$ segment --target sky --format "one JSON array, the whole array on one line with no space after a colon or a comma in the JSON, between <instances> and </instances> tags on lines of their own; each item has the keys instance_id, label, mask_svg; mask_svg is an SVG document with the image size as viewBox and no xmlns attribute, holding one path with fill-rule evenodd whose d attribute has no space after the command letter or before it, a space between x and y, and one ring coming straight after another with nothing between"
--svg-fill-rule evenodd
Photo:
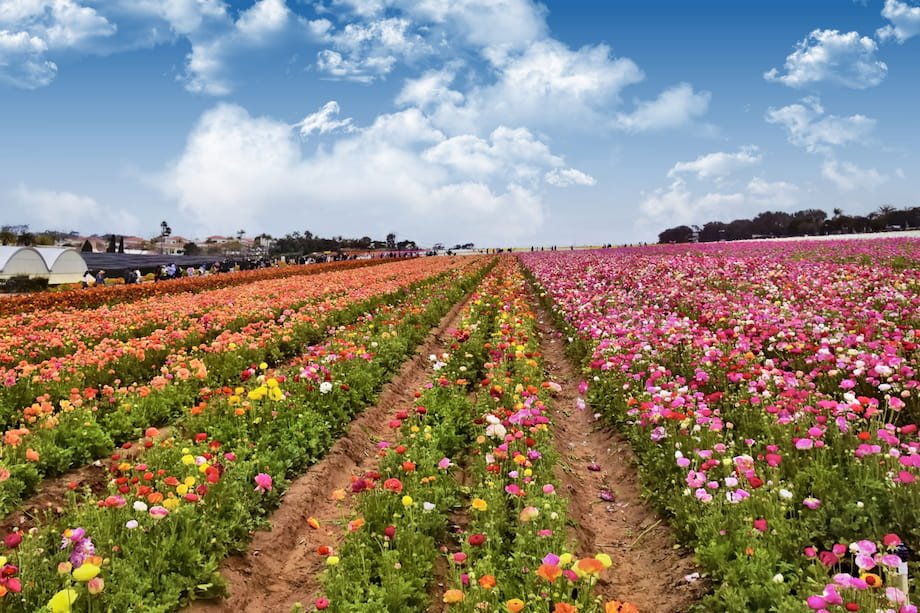
<instances>
[{"instance_id":1,"label":"sky","mask_svg":"<svg viewBox=\"0 0 920 613\"><path fill-rule=\"evenodd\" d=\"M33 229L154 236L165 219L177 235L200 239L212 234L312 232L318 235L381 238L390 231L423 245L473 242L484 247L652 242L665 227L751 217L764 210L835 209L863 215L885 204L916 207L920 181L920 2L913 0L333 0L0 0L0 224L27 224Z\"/></svg>"}]
</instances>

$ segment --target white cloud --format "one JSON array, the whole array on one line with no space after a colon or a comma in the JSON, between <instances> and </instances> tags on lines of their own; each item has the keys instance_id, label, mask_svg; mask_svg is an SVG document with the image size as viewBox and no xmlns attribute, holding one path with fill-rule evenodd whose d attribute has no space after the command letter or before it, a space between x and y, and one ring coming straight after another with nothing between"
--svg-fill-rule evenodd
<instances>
[{"instance_id":1,"label":"white cloud","mask_svg":"<svg viewBox=\"0 0 920 613\"><path fill-rule=\"evenodd\" d=\"M410 31L412 24L408 19L392 17L372 21L368 23L357 23L347 24L340 32L326 32L325 37L335 49L324 49L317 54L317 68L331 78L368 83L389 73L399 59L407 59L417 57L428 51L427 45L421 36Z\"/></svg>"},{"instance_id":2,"label":"white cloud","mask_svg":"<svg viewBox=\"0 0 920 613\"><path fill-rule=\"evenodd\" d=\"M703 179L723 177L731 174L737 170L757 164L763 159L757 146L750 146L742 147L735 153L723 152L717 152L703 155L690 162L678 162L668 171L668 177L674 177L681 173L695 173L698 179Z\"/></svg>"},{"instance_id":3,"label":"white cloud","mask_svg":"<svg viewBox=\"0 0 920 613\"><path fill-rule=\"evenodd\" d=\"M498 128L486 140L472 135L444 136L417 107L379 116L372 124L344 136L306 156L292 126L271 118L251 116L240 106L222 104L205 113L190 135L183 154L160 177L161 188L204 231L221 227L227 210L237 211L240 227L265 227L269 231L286 231L293 227L307 227L319 233L384 233L397 228L403 235L421 241L466 241L471 235L498 244L533 234L543 223L542 185L545 172L565 168L564 161L526 129ZM325 117L337 121L331 111Z\"/></svg>"},{"instance_id":4,"label":"white cloud","mask_svg":"<svg viewBox=\"0 0 920 613\"><path fill-rule=\"evenodd\" d=\"M874 127L875 120L860 114L844 117L826 114L818 99L814 98L806 98L801 102L776 109L771 107L766 113L765 120L769 123L780 125L786 130L789 143L805 148L809 152L827 152L833 147L859 141L867 137Z\"/></svg>"},{"instance_id":5,"label":"white cloud","mask_svg":"<svg viewBox=\"0 0 920 613\"><path fill-rule=\"evenodd\" d=\"M431 94L425 102L431 107L431 116L436 125L455 132L475 132L490 130L499 125L526 125L533 128L544 128L562 125L580 131L595 130L599 124L604 124L610 107L618 103L622 89L643 79L644 75L632 60L612 57L607 45L587 46L574 50L553 38L533 42L524 49L490 48L485 51L495 79L492 83L473 87L463 93L448 88L452 80L446 75L439 80L433 80L420 90ZM398 99L405 102L414 101L422 102L415 82L408 82Z\"/></svg>"},{"instance_id":6,"label":"white cloud","mask_svg":"<svg viewBox=\"0 0 920 613\"><path fill-rule=\"evenodd\" d=\"M380 18L389 10L398 10L414 21L418 22L431 33L430 39L461 41L469 45L482 48L498 45L509 47L521 47L545 37L547 32L546 10L541 4L527 0L335 0L334 4L348 7L356 15L366 20Z\"/></svg>"},{"instance_id":7,"label":"white cloud","mask_svg":"<svg viewBox=\"0 0 920 613\"><path fill-rule=\"evenodd\" d=\"M59 229L62 222L69 224L68 228L86 227L103 228L107 231L133 234L139 231L140 223L136 216L123 210L110 208L99 204L95 199L70 192L33 188L21 184L15 189L10 191L7 195L11 204L26 215L29 225L37 229Z\"/></svg>"},{"instance_id":8,"label":"white cloud","mask_svg":"<svg viewBox=\"0 0 920 613\"><path fill-rule=\"evenodd\" d=\"M284 38L285 33L295 22L284 0L259 0L240 14L236 21L230 24L224 24L213 33L211 28L204 28L188 34L192 45L192 50L187 57L186 73L183 79L188 91L218 96L226 95L233 91L234 85L228 73L228 63L235 57L277 44ZM209 14L220 18L221 12L212 9Z\"/></svg>"},{"instance_id":9,"label":"white cloud","mask_svg":"<svg viewBox=\"0 0 920 613\"><path fill-rule=\"evenodd\" d=\"M631 113L618 113L613 123L616 128L632 132L641 132L668 129L683 126L704 115L707 110L711 94L707 92L694 92L692 86L685 82L662 92L655 100L639 102L636 109Z\"/></svg>"},{"instance_id":10,"label":"white cloud","mask_svg":"<svg viewBox=\"0 0 920 613\"><path fill-rule=\"evenodd\" d=\"M55 78L57 65L47 56L74 50L81 51L89 50L92 41L112 36L117 28L94 9L80 4L72 0L4 0L0 5L0 80L21 88L32 89L48 85Z\"/></svg>"},{"instance_id":11,"label":"white cloud","mask_svg":"<svg viewBox=\"0 0 920 613\"><path fill-rule=\"evenodd\" d=\"M559 169L554 169L545 174L545 180L546 182L557 187L566 187L575 185L586 186L594 186L597 182L593 177L583 172L573 168L563 168Z\"/></svg>"},{"instance_id":12,"label":"white cloud","mask_svg":"<svg viewBox=\"0 0 920 613\"><path fill-rule=\"evenodd\" d=\"M775 68L763 74L766 80L780 82L788 86L797 88L820 82L828 82L856 89L863 89L875 86L883 81L887 73L887 65L876 58L877 44L872 38L860 35L856 32L842 33L836 30L822 30L816 29L810 33L808 37L797 44L795 51L786 58L783 75Z\"/></svg>"},{"instance_id":13,"label":"white cloud","mask_svg":"<svg viewBox=\"0 0 920 613\"><path fill-rule=\"evenodd\" d=\"M780 181L770 182L758 177L753 177L746 187L746 191L749 202L763 208L775 208L788 209L798 204L800 189L797 185L788 182Z\"/></svg>"},{"instance_id":14,"label":"white cloud","mask_svg":"<svg viewBox=\"0 0 920 613\"><path fill-rule=\"evenodd\" d=\"M323 135L332 133L336 131L342 131L349 132L354 130L352 123L352 118L336 119L340 112L340 107L336 101L329 101L318 111L307 116L295 126L300 128L301 137L308 137L314 133Z\"/></svg>"},{"instance_id":15,"label":"white cloud","mask_svg":"<svg viewBox=\"0 0 920 613\"><path fill-rule=\"evenodd\" d=\"M458 105L463 103L465 97L459 91L451 90L450 86L455 78L455 74L451 69L446 69L429 71L414 79L407 79L395 101L397 105L406 106L416 106L423 109L438 105Z\"/></svg>"},{"instance_id":16,"label":"white cloud","mask_svg":"<svg viewBox=\"0 0 920 613\"><path fill-rule=\"evenodd\" d=\"M698 196L691 192L683 179L677 178L667 187L657 189L645 196L640 204L640 210L646 220L666 220L673 225L698 223L713 216L735 211L745 204L745 195L740 192L731 193L709 192Z\"/></svg>"},{"instance_id":17,"label":"white cloud","mask_svg":"<svg viewBox=\"0 0 920 613\"><path fill-rule=\"evenodd\" d=\"M827 159L822 166L822 176L833 183L840 189L844 191L853 191L859 189L872 190L888 181L889 177L881 173L874 168L863 169L849 162L839 162L833 159Z\"/></svg>"},{"instance_id":18,"label":"white cloud","mask_svg":"<svg viewBox=\"0 0 920 613\"><path fill-rule=\"evenodd\" d=\"M881 15L892 22L876 31L878 38L883 41L894 39L899 43L903 43L914 36L920 34L920 6L915 6L899 0L886 0Z\"/></svg>"}]
</instances>

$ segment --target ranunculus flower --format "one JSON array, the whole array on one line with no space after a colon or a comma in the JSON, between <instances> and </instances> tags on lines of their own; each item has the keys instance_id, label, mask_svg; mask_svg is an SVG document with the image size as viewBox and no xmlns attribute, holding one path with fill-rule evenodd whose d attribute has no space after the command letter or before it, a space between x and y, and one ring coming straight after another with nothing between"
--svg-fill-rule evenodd
<instances>
[{"instance_id":1,"label":"ranunculus flower","mask_svg":"<svg viewBox=\"0 0 920 613\"><path fill-rule=\"evenodd\" d=\"M328 599L324 598L319 598L315 600L314 604L318 610L323 610L328 609L330 603Z\"/></svg>"},{"instance_id":2,"label":"ranunculus flower","mask_svg":"<svg viewBox=\"0 0 920 613\"><path fill-rule=\"evenodd\" d=\"M10 549L14 549L19 546L22 541L22 536L18 531L8 534L4 539L4 546Z\"/></svg>"},{"instance_id":3,"label":"ranunculus flower","mask_svg":"<svg viewBox=\"0 0 920 613\"><path fill-rule=\"evenodd\" d=\"M477 547L482 545L486 540L486 535L479 533L469 535L468 539L468 543L472 546Z\"/></svg>"},{"instance_id":4,"label":"ranunculus flower","mask_svg":"<svg viewBox=\"0 0 920 613\"><path fill-rule=\"evenodd\" d=\"M74 579L80 582L87 582L97 576L101 570L99 566L85 561L79 568L74 569L73 574Z\"/></svg>"},{"instance_id":5,"label":"ranunculus flower","mask_svg":"<svg viewBox=\"0 0 920 613\"><path fill-rule=\"evenodd\" d=\"M256 484L255 491L259 491L260 493L264 493L272 490L273 481L271 476L265 473L259 473L253 478Z\"/></svg>"},{"instance_id":6,"label":"ranunculus flower","mask_svg":"<svg viewBox=\"0 0 920 613\"><path fill-rule=\"evenodd\" d=\"M48 607L51 611L51 613L70 613L72 604L76 601L79 595L77 591L72 589L65 589L56 593L51 599L48 604Z\"/></svg>"},{"instance_id":7,"label":"ranunculus flower","mask_svg":"<svg viewBox=\"0 0 920 613\"><path fill-rule=\"evenodd\" d=\"M450 589L445 592L443 598L443 602L447 604L453 604L458 603L463 601L465 597L463 591L456 589Z\"/></svg>"}]
</instances>

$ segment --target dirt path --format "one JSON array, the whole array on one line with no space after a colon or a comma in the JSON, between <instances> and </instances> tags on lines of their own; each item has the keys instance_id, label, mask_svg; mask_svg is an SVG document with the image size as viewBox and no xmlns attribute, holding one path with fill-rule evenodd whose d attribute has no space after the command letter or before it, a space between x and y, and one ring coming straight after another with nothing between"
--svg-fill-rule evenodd
<instances>
[{"instance_id":1,"label":"dirt path","mask_svg":"<svg viewBox=\"0 0 920 613\"><path fill-rule=\"evenodd\" d=\"M576 409L580 376L565 353L564 342L545 309L537 309L544 365L551 379L563 386L552 402L555 409L554 427L556 447L562 465L558 475L569 502L569 513L575 524L572 535L579 543L581 556L604 552L612 557L613 567L599 583L599 593L606 598L632 602L643 613L678 613L686 611L707 589L702 581L688 582L684 577L696 571L692 553L675 547L676 542L670 530L660 516L642 500L635 460L627 441L617 434L599 427L589 406L583 410ZM608 501L601 498L601 492L609 492L614 499ZM591 471L587 467L595 462L600 471Z\"/></svg>"},{"instance_id":2,"label":"dirt path","mask_svg":"<svg viewBox=\"0 0 920 613\"><path fill-rule=\"evenodd\" d=\"M415 393L430 377L429 355L442 353L452 340L446 333L458 320L464 300L455 305L390 382L385 385L375 405L364 412L352 422L346 435L336 442L324 458L291 484L280 507L271 516L272 530L256 532L246 554L229 558L222 566L222 573L228 582L228 597L220 601L201 601L193 603L187 610L194 613L215 612L275 613L289 611L297 601L309 609L319 590L319 576L325 567L325 558L315 552L322 544L336 547L342 535L341 521L352 516L355 498L349 494L343 501L332 501L330 494L338 488L349 489L352 475L360 475L377 467L377 442L390 436L392 431L388 426L392 413L402 408L412 408ZM309 528L306 521L311 515L322 523L319 531Z\"/></svg>"}]
</instances>

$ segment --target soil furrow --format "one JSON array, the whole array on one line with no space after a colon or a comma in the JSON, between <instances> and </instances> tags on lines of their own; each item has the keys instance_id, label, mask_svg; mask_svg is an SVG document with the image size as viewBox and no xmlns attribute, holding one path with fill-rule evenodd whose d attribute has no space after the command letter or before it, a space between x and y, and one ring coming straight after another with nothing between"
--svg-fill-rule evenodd
<instances>
[{"instance_id":1,"label":"soil furrow","mask_svg":"<svg viewBox=\"0 0 920 613\"><path fill-rule=\"evenodd\" d=\"M569 501L569 514L574 524L572 537L578 540L579 555L591 556L599 552L610 554L614 565L600 580L597 591L607 600L616 599L633 603L644 613L678 613L686 611L707 589L702 581L687 581L685 577L696 571L693 554L679 547L670 529L657 512L644 502L633 455L625 438L599 426L590 407L577 409L579 376L565 352L564 342L545 309L537 307L542 356L550 379L560 384L563 390L553 398L555 443L560 459L559 481ZM596 463L601 469L593 472L587 468Z\"/></svg>"},{"instance_id":2,"label":"soil furrow","mask_svg":"<svg viewBox=\"0 0 920 613\"><path fill-rule=\"evenodd\" d=\"M316 554L317 548L324 545L336 547L342 536L342 523L353 515L355 499L350 493L343 501L332 500L331 493L338 488L349 490L352 475L360 475L377 467L377 443L390 436L389 422L394 411L414 406L414 392L431 377L429 355L440 354L452 340L445 334L457 321L468 298L456 304L398 372L383 388L375 405L367 409L351 423L346 435L336 442L325 457L290 485L279 508L271 516L271 530L256 532L246 554L229 558L220 569L228 583L228 596L220 601L197 601L187 609L192 612L261 613L288 611L299 601L308 607L320 589L319 578L325 566L325 557ZM307 519L312 516L319 520L320 528L316 531L308 526Z\"/></svg>"}]
</instances>

